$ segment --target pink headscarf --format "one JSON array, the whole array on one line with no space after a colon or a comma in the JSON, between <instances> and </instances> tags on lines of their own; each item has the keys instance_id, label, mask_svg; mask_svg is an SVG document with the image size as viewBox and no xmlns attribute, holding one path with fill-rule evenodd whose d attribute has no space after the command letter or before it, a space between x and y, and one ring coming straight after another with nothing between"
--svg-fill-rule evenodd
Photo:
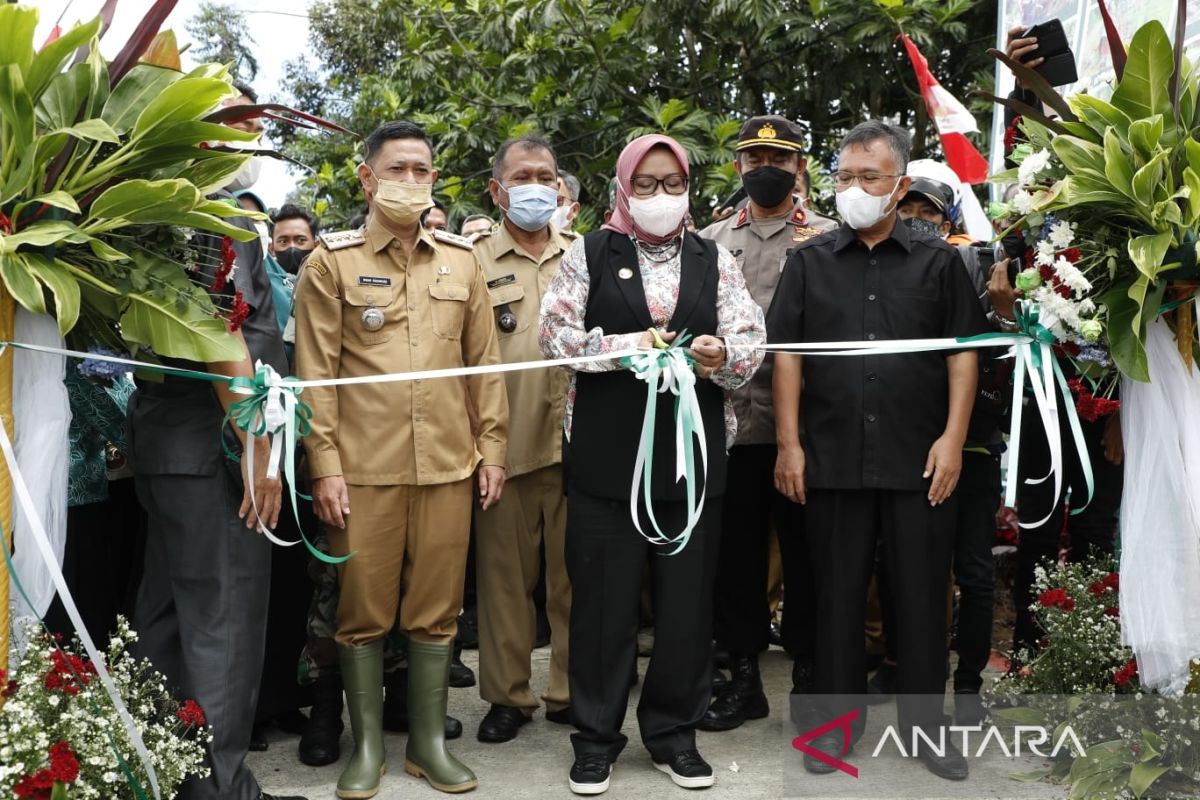
<instances>
[{"instance_id":1,"label":"pink headscarf","mask_svg":"<svg viewBox=\"0 0 1200 800\"><path fill-rule=\"evenodd\" d=\"M636 138L625 147L618 158L616 165L617 187L614 210L610 219L603 227L616 232L633 236L646 244L655 245L665 244L678 236L685 223L681 222L679 229L666 237L650 234L637 226L629 212L629 196L632 190L631 179L637 167L649 151L657 146L666 146L677 159L685 176L691 175L687 153L681 145L671 137L660 134L650 134Z\"/></svg>"}]
</instances>

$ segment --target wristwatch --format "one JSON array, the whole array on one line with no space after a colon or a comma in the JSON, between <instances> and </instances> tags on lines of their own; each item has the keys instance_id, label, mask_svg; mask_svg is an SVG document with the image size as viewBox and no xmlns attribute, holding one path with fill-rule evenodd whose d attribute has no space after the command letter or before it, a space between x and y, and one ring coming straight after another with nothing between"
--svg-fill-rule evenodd
<instances>
[{"instance_id":1,"label":"wristwatch","mask_svg":"<svg viewBox=\"0 0 1200 800\"><path fill-rule=\"evenodd\" d=\"M1015 320L1004 317L994 310L988 312L987 318L991 324L1003 332L1015 332L1019 330L1019 327Z\"/></svg>"}]
</instances>

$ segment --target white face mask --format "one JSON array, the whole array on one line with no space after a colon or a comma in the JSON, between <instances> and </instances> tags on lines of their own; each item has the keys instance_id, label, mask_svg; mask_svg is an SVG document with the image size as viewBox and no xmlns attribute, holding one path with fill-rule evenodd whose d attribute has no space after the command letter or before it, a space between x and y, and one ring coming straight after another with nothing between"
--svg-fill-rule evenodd
<instances>
[{"instance_id":1,"label":"white face mask","mask_svg":"<svg viewBox=\"0 0 1200 800\"><path fill-rule=\"evenodd\" d=\"M688 193L677 195L662 193L649 198L629 197L629 210L634 223L644 231L655 236L667 236L678 231L688 210Z\"/></svg>"},{"instance_id":2,"label":"white face mask","mask_svg":"<svg viewBox=\"0 0 1200 800\"><path fill-rule=\"evenodd\" d=\"M552 216L550 222L557 230L568 230L571 222L569 218L570 210L570 206L565 205L557 207Z\"/></svg>"},{"instance_id":3,"label":"white face mask","mask_svg":"<svg viewBox=\"0 0 1200 800\"><path fill-rule=\"evenodd\" d=\"M869 228L881 221L889 213L892 199L901 179L898 178L891 192L881 196L869 194L856 184L836 194L836 207L841 218L853 229L860 230Z\"/></svg>"},{"instance_id":4,"label":"white face mask","mask_svg":"<svg viewBox=\"0 0 1200 800\"><path fill-rule=\"evenodd\" d=\"M234 176L226 188L230 191L238 191L251 188L259 179L263 164L261 157L253 156L246 160L241 169Z\"/></svg>"}]
</instances>

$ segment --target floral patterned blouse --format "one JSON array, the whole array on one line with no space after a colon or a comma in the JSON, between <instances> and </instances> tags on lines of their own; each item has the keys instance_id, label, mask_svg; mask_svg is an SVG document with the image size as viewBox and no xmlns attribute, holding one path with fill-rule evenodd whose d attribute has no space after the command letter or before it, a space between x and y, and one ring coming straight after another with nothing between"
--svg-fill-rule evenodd
<instances>
[{"instance_id":1,"label":"floral patterned blouse","mask_svg":"<svg viewBox=\"0 0 1200 800\"><path fill-rule=\"evenodd\" d=\"M566 252L543 298L540 315L539 342L542 353L548 358L566 358L595 355L637 348L643 332L608 335L599 327L587 331L584 324L590 284L584 241L580 237ZM766 342L764 314L747 290L743 275L730 252L718 243L717 335L728 345L760 345ZM661 247L648 247L635 241L641 278L650 315L655 326L665 332L677 306L681 277L681 238ZM727 350L724 364L710 379L727 392L738 388L749 380L762 362L763 351L750 347L733 347ZM727 394L724 404L727 447L732 446L737 425L731 402ZM576 383L573 374L563 423L566 434L570 438ZM581 364L577 370L593 372L609 371L621 368L617 360Z\"/></svg>"}]
</instances>

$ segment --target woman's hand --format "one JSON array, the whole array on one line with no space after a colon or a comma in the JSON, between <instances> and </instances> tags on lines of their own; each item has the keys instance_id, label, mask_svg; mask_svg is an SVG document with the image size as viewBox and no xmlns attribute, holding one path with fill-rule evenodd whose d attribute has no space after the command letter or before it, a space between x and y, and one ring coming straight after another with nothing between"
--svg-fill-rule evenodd
<instances>
[{"instance_id":1,"label":"woman's hand","mask_svg":"<svg viewBox=\"0 0 1200 800\"><path fill-rule=\"evenodd\" d=\"M666 344L670 344L676 337L678 333L672 332L665 332L659 331L657 340L653 332L647 330L642 335L638 343L639 349L653 349L657 344L659 339Z\"/></svg>"},{"instance_id":2,"label":"woman's hand","mask_svg":"<svg viewBox=\"0 0 1200 800\"><path fill-rule=\"evenodd\" d=\"M690 351L697 363L697 374L701 377L711 378L713 374L725 364L726 352L723 341L717 337L709 335L702 335L694 338Z\"/></svg>"},{"instance_id":3,"label":"woman's hand","mask_svg":"<svg viewBox=\"0 0 1200 800\"><path fill-rule=\"evenodd\" d=\"M1035 68L1043 63L1045 59L1041 57L1026 61L1026 57L1038 49L1038 40L1034 37L1020 38L1024 29L1019 26L1008 31L1006 48L1008 57L1031 69ZM1021 88L1028 89L1024 81L1017 77L1017 83Z\"/></svg>"}]
</instances>

